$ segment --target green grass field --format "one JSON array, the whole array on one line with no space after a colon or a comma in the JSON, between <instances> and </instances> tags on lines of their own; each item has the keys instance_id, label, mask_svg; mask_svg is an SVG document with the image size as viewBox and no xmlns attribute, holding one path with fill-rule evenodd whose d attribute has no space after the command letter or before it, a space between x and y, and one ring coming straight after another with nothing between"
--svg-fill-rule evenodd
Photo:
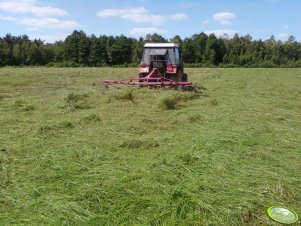
<instances>
[{"instance_id":1,"label":"green grass field","mask_svg":"<svg viewBox=\"0 0 301 226\"><path fill-rule=\"evenodd\" d=\"M108 68L55 69L51 68L0 68L0 75L0 225L232 225L279 225L266 217L266 208L276 205L283 205L294 209L301 217L301 69L187 69L190 80L207 89L201 94L170 90L128 89L130 88L104 90L99 81L105 79L126 78L137 73L137 68L112 69Z\"/></svg>"}]
</instances>

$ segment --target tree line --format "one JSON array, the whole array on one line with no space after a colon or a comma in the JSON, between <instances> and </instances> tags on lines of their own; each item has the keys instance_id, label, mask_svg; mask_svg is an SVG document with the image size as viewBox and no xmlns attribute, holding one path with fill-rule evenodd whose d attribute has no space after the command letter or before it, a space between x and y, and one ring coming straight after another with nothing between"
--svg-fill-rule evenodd
<instances>
[{"instance_id":1,"label":"tree line","mask_svg":"<svg viewBox=\"0 0 301 226\"><path fill-rule=\"evenodd\" d=\"M196 34L190 37L183 39L178 35L168 40L158 34L149 34L142 38L137 39L124 36L107 36L103 35L98 37L94 35L88 36L82 31L75 30L63 41L59 41L52 44L46 43L40 39L30 40L27 35L19 36L13 36L8 34L4 37L0 38L0 66L38 66L43 65L61 67L89 66L93 67L102 66L138 66L141 57L144 43L149 42L174 42L180 45L182 56L186 66L207 67L301 67L301 43L296 41L293 36L289 36L288 40L284 42L280 41L276 41L274 35L267 40L253 40L250 35L240 36L236 33L232 39L225 35L221 37L217 37L213 34L208 35L204 33Z\"/></svg>"}]
</instances>

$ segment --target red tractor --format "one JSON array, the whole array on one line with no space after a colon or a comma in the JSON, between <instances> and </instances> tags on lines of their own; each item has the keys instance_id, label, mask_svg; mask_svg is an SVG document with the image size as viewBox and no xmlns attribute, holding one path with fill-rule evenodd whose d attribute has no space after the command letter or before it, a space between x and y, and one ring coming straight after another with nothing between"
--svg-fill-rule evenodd
<instances>
[{"instance_id":1,"label":"red tractor","mask_svg":"<svg viewBox=\"0 0 301 226\"><path fill-rule=\"evenodd\" d=\"M144 49L139 71L139 78L132 78L129 80L104 80L103 82L105 86L116 84L122 84L130 86L145 87L173 87L180 88L186 90L195 90L195 87L188 80L187 74L184 73L183 64L178 44L172 43L147 43L144 45Z\"/></svg>"},{"instance_id":2,"label":"red tractor","mask_svg":"<svg viewBox=\"0 0 301 226\"><path fill-rule=\"evenodd\" d=\"M142 78L146 77L154 69L152 68L157 68L163 77L167 79L172 80L176 82L187 82L188 79L187 74L184 73L183 65L183 61L181 57L180 50L178 44L172 43L147 43L144 45L144 49L139 72L140 72L139 77Z\"/></svg>"}]
</instances>

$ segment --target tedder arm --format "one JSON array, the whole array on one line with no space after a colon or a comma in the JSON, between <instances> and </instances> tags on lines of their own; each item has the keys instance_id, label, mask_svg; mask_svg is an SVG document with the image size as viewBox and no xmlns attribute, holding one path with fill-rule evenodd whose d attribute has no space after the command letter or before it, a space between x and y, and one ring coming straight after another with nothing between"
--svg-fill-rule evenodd
<instances>
[{"instance_id":1,"label":"tedder arm","mask_svg":"<svg viewBox=\"0 0 301 226\"><path fill-rule=\"evenodd\" d=\"M153 68L153 69L146 77L138 78L132 78L129 80L104 80L103 83L107 88L109 85L118 84L127 85L131 87L153 87L155 88L164 87L173 88L171 87L180 88L184 90L193 90L197 89L192 85L192 82L178 82L163 77L159 70L157 68Z\"/></svg>"}]
</instances>

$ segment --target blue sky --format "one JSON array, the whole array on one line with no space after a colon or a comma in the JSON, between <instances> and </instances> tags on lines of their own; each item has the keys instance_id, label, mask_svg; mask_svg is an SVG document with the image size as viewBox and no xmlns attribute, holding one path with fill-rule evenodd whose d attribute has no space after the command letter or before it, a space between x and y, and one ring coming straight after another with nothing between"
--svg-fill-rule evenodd
<instances>
[{"instance_id":1,"label":"blue sky","mask_svg":"<svg viewBox=\"0 0 301 226\"><path fill-rule=\"evenodd\" d=\"M74 30L83 30L89 35L123 35L136 38L143 37L148 33L158 33L165 37L170 38L178 34L183 38L188 37L200 32L213 33L220 36L226 33L231 37L236 32L242 35L250 34L255 39L267 39L273 34L278 39L286 41L289 35L295 36L297 41L301 41L301 31L300 27L301 15L301 0L295 0L173 0L102 0L10 0L0 0L0 37L4 36L8 33L15 35L27 34L31 39L40 38L48 42L53 42L57 40L62 40Z\"/></svg>"}]
</instances>

